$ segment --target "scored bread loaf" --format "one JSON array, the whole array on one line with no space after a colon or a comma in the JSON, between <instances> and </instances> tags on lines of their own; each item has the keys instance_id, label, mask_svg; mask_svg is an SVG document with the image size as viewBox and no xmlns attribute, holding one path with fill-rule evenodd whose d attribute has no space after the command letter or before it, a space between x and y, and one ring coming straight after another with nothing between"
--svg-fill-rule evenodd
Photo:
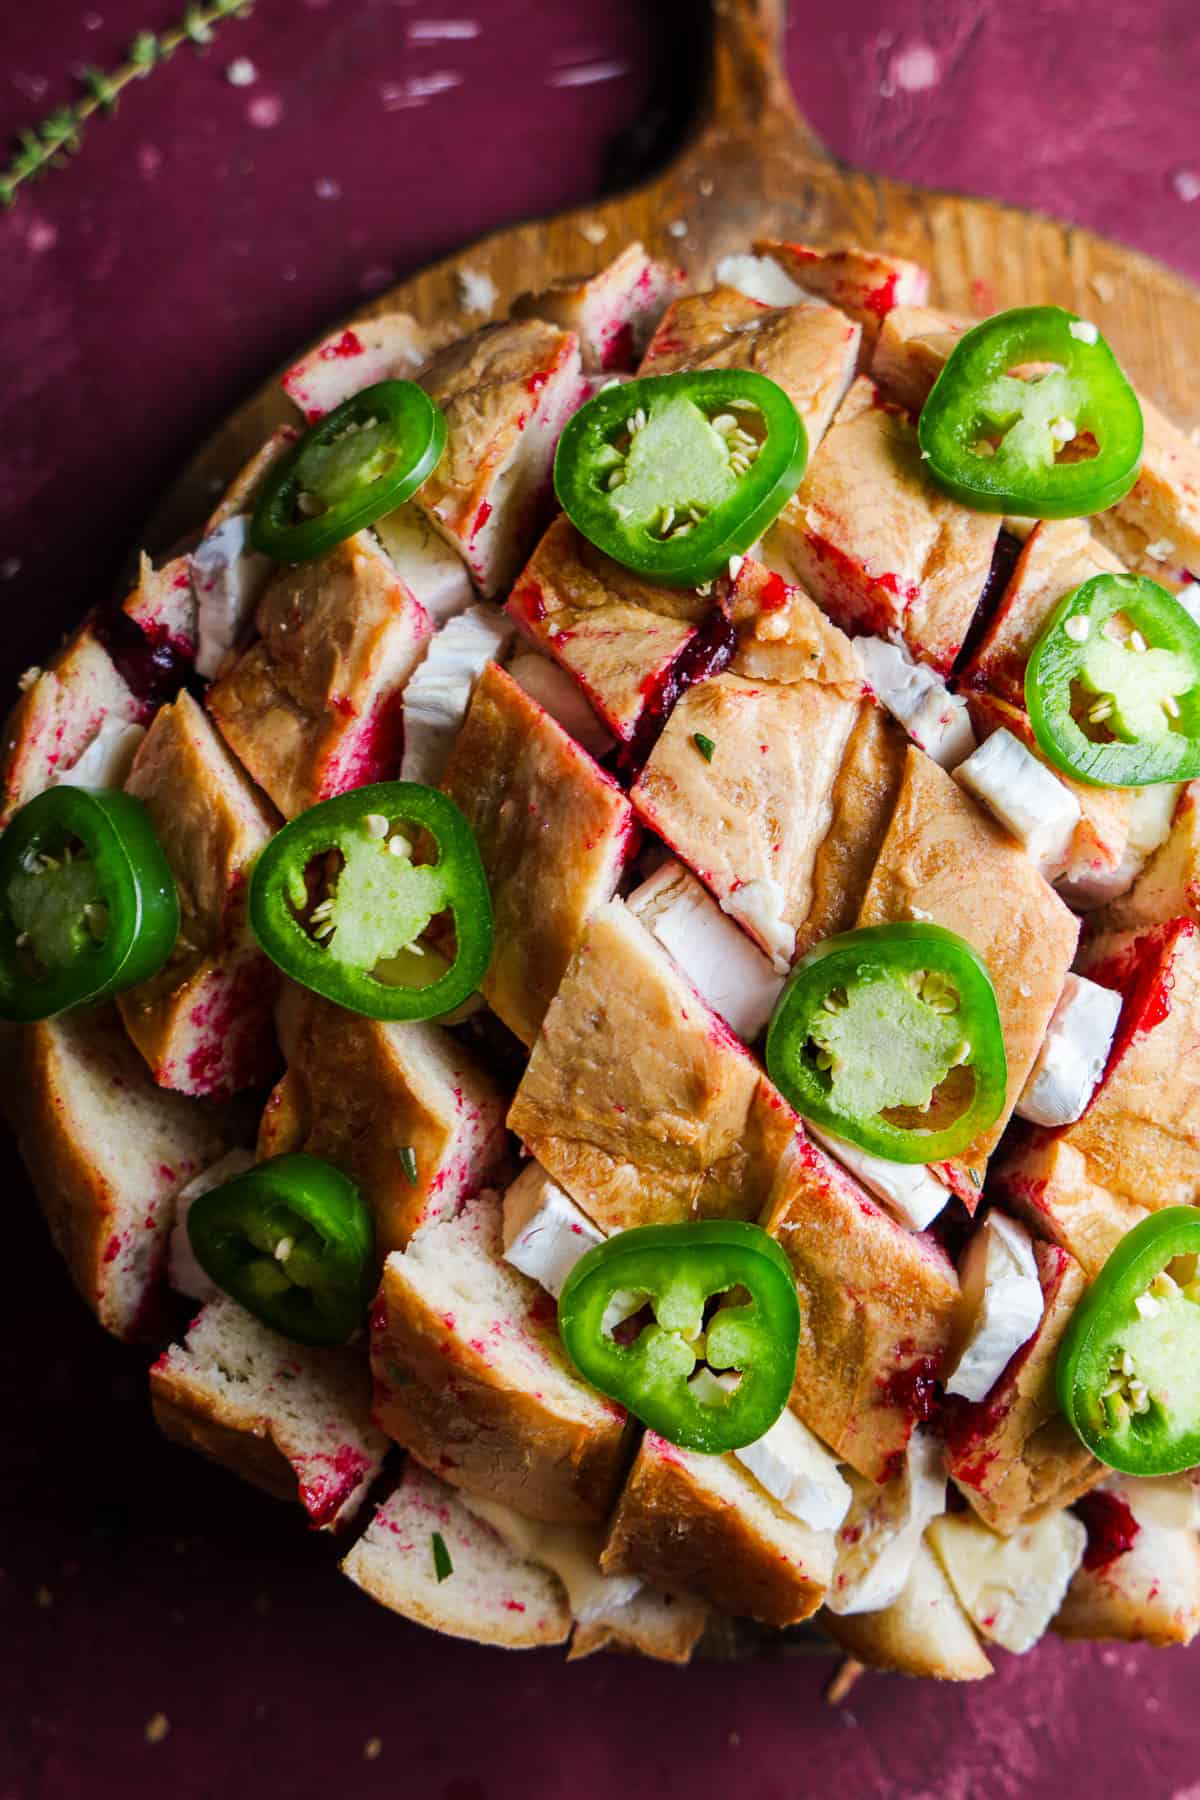
<instances>
[{"instance_id":1,"label":"scored bread loaf","mask_svg":"<svg viewBox=\"0 0 1200 1800\"><path fill-rule=\"evenodd\" d=\"M220 1296L201 1309L182 1344L171 1345L150 1372L150 1391L155 1420L168 1437L224 1465L276 1498L302 1505L315 1528L336 1531L350 1522L382 1467L388 1440L369 1420L370 1385L367 1361L361 1350L314 1348L293 1343L268 1329L227 1296Z\"/></svg>"}]
</instances>

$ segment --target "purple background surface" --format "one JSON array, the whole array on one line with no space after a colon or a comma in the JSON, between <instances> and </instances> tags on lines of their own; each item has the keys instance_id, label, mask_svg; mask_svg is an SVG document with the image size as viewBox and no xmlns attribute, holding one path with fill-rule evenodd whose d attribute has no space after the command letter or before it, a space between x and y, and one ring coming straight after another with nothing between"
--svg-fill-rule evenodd
<instances>
[{"instance_id":1,"label":"purple background surface","mask_svg":"<svg viewBox=\"0 0 1200 1800\"><path fill-rule=\"evenodd\" d=\"M937 1689L869 1676L836 1715L819 1698L831 1665L811 1659L679 1672L607 1658L565 1669L554 1655L508 1656L438 1641L373 1607L337 1574L332 1549L289 1514L157 1439L147 1415L143 1357L108 1343L72 1296L11 1165L0 1330L0 1800L408 1794L422 1800L508 1800L509 1796L704 1795L733 1782L751 1800L842 1794L912 1800L1058 1796L1085 1783L1091 1794L1199 1800L1194 1656L1051 1643L976 1689ZM206 57L183 52L89 132L81 155L0 216L0 675L5 683L115 578L141 520L191 448L252 385L332 315L484 229L587 199L660 155L684 116L695 73L693 6L676 0L262 0L252 21L227 25ZM794 0L788 62L801 107L833 150L872 169L1038 205L1122 237L1200 277L1200 13L1190 0ZM175 0L41 0L21 8L3 3L0 131L31 123L68 96L72 68L114 62L135 28L172 22ZM233 87L225 71L241 55L257 66L253 85ZM161 1742L146 1741L148 1721L168 1721Z\"/></svg>"}]
</instances>

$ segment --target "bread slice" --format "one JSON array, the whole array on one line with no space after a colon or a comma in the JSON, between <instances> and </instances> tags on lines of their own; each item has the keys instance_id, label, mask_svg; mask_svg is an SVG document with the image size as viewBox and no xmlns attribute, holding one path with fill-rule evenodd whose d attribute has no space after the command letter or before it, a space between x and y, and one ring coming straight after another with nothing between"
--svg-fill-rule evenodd
<instances>
[{"instance_id":1,"label":"bread slice","mask_svg":"<svg viewBox=\"0 0 1200 1800\"><path fill-rule=\"evenodd\" d=\"M994 1670L939 1563L925 1542L920 1543L907 1584L899 1597L889 1606L877 1612L841 1616L823 1610L819 1622L829 1635L860 1662L912 1676L954 1681L980 1680Z\"/></svg>"},{"instance_id":2,"label":"bread slice","mask_svg":"<svg viewBox=\"0 0 1200 1800\"><path fill-rule=\"evenodd\" d=\"M379 1255L405 1247L417 1226L446 1215L493 1176L505 1153L504 1098L483 1066L441 1026L431 1022L398 1023L371 1020L286 984L277 1019L288 1071L268 1102L260 1132L260 1157L301 1149L341 1166L356 1181L374 1211Z\"/></svg>"},{"instance_id":3,"label":"bread slice","mask_svg":"<svg viewBox=\"0 0 1200 1800\"><path fill-rule=\"evenodd\" d=\"M198 1096L222 1097L268 1079L279 1065L272 1016L278 985L278 972L256 945L245 913L249 869L280 821L271 805L250 783L203 711L185 690L173 704L160 709L137 752L125 789L144 804L175 878L181 909L180 935L169 959L156 976L119 996L119 1005L126 1027L160 1085Z\"/></svg>"},{"instance_id":4,"label":"bread slice","mask_svg":"<svg viewBox=\"0 0 1200 1800\"><path fill-rule=\"evenodd\" d=\"M921 306L929 295L930 273L918 264L879 251L851 246L837 249L817 249L807 244L762 238L754 243L755 254L768 257L798 286L844 311L862 326L864 359L869 360L882 324L897 306Z\"/></svg>"},{"instance_id":5,"label":"bread slice","mask_svg":"<svg viewBox=\"0 0 1200 1800\"><path fill-rule=\"evenodd\" d=\"M388 1256L372 1321L372 1366L376 1381L375 1418L390 1435L448 1482L538 1520L598 1524L609 1511L625 1466L628 1426L624 1410L595 1393L572 1369L558 1335L555 1308L537 1285L502 1260L500 1200L487 1192L465 1203L458 1214L422 1227L404 1252Z\"/></svg>"},{"instance_id":6,"label":"bread slice","mask_svg":"<svg viewBox=\"0 0 1200 1800\"><path fill-rule=\"evenodd\" d=\"M731 1456L701 1456L684 1450L647 1431L615 1512L600 1563L606 1574L630 1573L669 1593L692 1592L720 1610L780 1627L800 1622L817 1611L833 1573L834 1533L811 1531L783 1509Z\"/></svg>"},{"instance_id":7,"label":"bread slice","mask_svg":"<svg viewBox=\"0 0 1200 1800\"><path fill-rule=\"evenodd\" d=\"M564 1643L571 1632L571 1615L562 1586L548 1570L516 1557L497 1534L468 1511L452 1489L412 1461L406 1464L399 1483L341 1565L344 1573L367 1595L411 1621L449 1635L497 1647L521 1649ZM434 1538L440 1539L445 1554L439 1575Z\"/></svg>"},{"instance_id":8,"label":"bread slice","mask_svg":"<svg viewBox=\"0 0 1200 1800\"><path fill-rule=\"evenodd\" d=\"M370 1421L370 1375L365 1356L357 1349L320 1349L299 1345L274 1333L225 1295L203 1306L182 1343L169 1347L150 1372L150 1394L155 1420L168 1437L207 1456L278 1499L300 1503L315 1528L338 1531L353 1518L382 1467L388 1440Z\"/></svg>"},{"instance_id":9,"label":"bread slice","mask_svg":"<svg viewBox=\"0 0 1200 1800\"><path fill-rule=\"evenodd\" d=\"M105 1329L124 1339L150 1334L154 1331L176 1192L225 1149L216 1119L196 1102L158 1088L125 1033L113 1006L62 1015L21 1029L17 1044L17 1077L8 1097L18 1143L56 1244L81 1295Z\"/></svg>"}]
</instances>

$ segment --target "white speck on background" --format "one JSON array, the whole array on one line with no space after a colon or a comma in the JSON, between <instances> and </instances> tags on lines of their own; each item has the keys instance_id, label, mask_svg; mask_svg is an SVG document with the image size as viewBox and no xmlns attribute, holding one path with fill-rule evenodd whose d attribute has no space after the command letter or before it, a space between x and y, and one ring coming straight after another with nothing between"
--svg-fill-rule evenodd
<instances>
[{"instance_id":1,"label":"white speck on background","mask_svg":"<svg viewBox=\"0 0 1200 1800\"><path fill-rule=\"evenodd\" d=\"M1174 190L1179 199L1188 204L1200 198L1200 173L1193 169L1183 168L1174 172L1171 179Z\"/></svg>"},{"instance_id":2,"label":"white speck on background","mask_svg":"<svg viewBox=\"0 0 1200 1800\"><path fill-rule=\"evenodd\" d=\"M162 151L154 144L147 143L140 146L137 152L137 162L140 173L147 179L153 179L160 171L164 160Z\"/></svg>"},{"instance_id":3,"label":"white speck on background","mask_svg":"<svg viewBox=\"0 0 1200 1800\"><path fill-rule=\"evenodd\" d=\"M892 88L912 93L924 91L936 85L941 74L937 54L929 45L918 43L899 51L891 58L888 75Z\"/></svg>"},{"instance_id":4,"label":"white speck on background","mask_svg":"<svg viewBox=\"0 0 1200 1800\"><path fill-rule=\"evenodd\" d=\"M553 71L547 78L548 85L557 88L571 88L595 84L615 79L629 72L630 64L621 60L602 60Z\"/></svg>"},{"instance_id":5,"label":"white speck on background","mask_svg":"<svg viewBox=\"0 0 1200 1800\"><path fill-rule=\"evenodd\" d=\"M413 76L399 82L389 82L381 85L380 94L385 110L390 112L422 106L431 98L462 85L463 76L456 71L442 70L421 76Z\"/></svg>"},{"instance_id":6,"label":"white speck on background","mask_svg":"<svg viewBox=\"0 0 1200 1800\"><path fill-rule=\"evenodd\" d=\"M456 278L459 287L462 310L469 312L489 313L495 306L498 296L496 287L490 276L483 272L464 266L457 271Z\"/></svg>"},{"instance_id":7,"label":"white speck on background","mask_svg":"<svg viewBox=\"0 0 1200 1800\"><path fill-rule=\"evenodd\" d=\"M1100 299L1106 303L1113 299L1115 292L1115 284L1110 276L1101 271L1091 278L1090 284Z\"/></svg>"},{"instance_id":8,"label":"white speck on background","mask_svg":"<svg viewBox=\"0 0 1200 1800\"><path fill-rule=\"evenodd\" d=\"M598 221L583 221L578 228L580 233L590 244L597 245L605 240L608 234L608 228Z\"/></svg>"},{"instance_id":9,"label":"white speck on background","mask_svg":"<svg viewBox=\"0 0 1200 1800\"><path fill-rule=\"evenodd\" d=\"M445 41L464 41L474 39L481 35L481 26L477 21L466 19L446 19L442 20L417 20L410 22L407 31L408 40L414 44L426 44Z\"/></svg>"},{"instance_id":10,"label":"white speck on background","mask_svg":"<svg viewBox=\"0 0 1200 1800\"><path fill-rule=\"evenodd\" d=\"M48 220L35 217L30 223L27 235L27 243L30 250L37 254L44 253L54 248L58 241L58 229Z\"/></svg>"},{"instance_id":11,"label":"white speck on background","mask_svg":"<svg viewBox=\"0 0 1200 1800\"><path fill-rule=\"evenodd\" d=\"M17 71L11 74L12 85L27 99L34 101L41 101L48 91L49 85L47 78Z\"/></svg>"},{"instance_id":12,"label":"white speck on background","mask_svg":"<svg viewBox=\"0 0 1200 1800\"><path fill-rule=\"evenodd\" d=\"M284 115L284 106L281 98L274 94L262 94L252 99L247 108L247 117L250 123L261 129L268 129L278 125Z\"/></svg>"},{"instance_id":13,"label":"white speck on background","mask_svg":"<svg viewBox=\"0 0 1200 1800\"><path fill-rule=\"evenodd\" d=\"M314 193L319 199L332 200L340 198L342 190L337 180L329 177L321 177L314 182Z\"/></svg>"},{"instance_id":14,"label":"white speck on background","mask_svg":"<svg viewBox=\"0 0 1200 1800\"><path fill-rule=\"evenodd\" d=\"M251 85L258 79L258 72L254 63L248 57L239 57L230 62L225 68L225 76L228 83L236 87L246 87Z\"/></svg>"},{"instance_id":15,"label":"white speck on background","mask_svg":"<svg viewBox=\"0 0 1200 1800\"><path fill-rule=\"evenodd\" d=\"M674 238L682 238L686 236L688 231L688 226L686 220L678 219L669 224L667 228L669 234Z\"/></svg>"},{"instance_id":16,"label":"white speck on background","mask_svg":"<svg viewBox=\"0 0 1200 1800\"><path fill-rule=\"evenodd\" d=\"M21 572L22 562L20 556L7 556L0 564L0 580L9 581L13 579Z\"/></svg>"},{"instance_id":17,"label":"white speck on background","mask_svg":"<svg viewBox=\"0 0 1200 1800\"><path fill-rule=\"evenodd\" d=\"M81 21L84 29L90 32L98 30L103 26L104 22L103 16L97 12L90 11L83 14Z\"/></svg>"},{"instance_id":18,"label":"white speck on background","mask_svg":"<svg viewBox=\"0 0 1200 1800\"><path fill-rule=\"evenodd\" d=\"M281 275L284 282L288 283L295 282L298 278L298 270L296 266L292 264L285 264L281 271Z\"/></svg>"}]
</instances>

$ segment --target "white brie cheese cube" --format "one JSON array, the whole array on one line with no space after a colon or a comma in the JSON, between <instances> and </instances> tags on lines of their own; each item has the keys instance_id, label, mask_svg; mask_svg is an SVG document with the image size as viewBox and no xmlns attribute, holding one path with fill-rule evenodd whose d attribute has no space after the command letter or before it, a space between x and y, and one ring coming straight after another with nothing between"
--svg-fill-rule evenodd
<instances>
[{"instance_id":1,"label":"white brie cheese cube","mask_svg":"<svg viewBox=\"0 0 1200 1800\"><path fill-rule=\"evenodd\" d=\"M1062 874L1081 814L1079 804L1064 784L1011 733L1002 728L991 734L954 772L954 779L994 814L999 823L1016 838L1042 874L1051 880Z\"/></svg>"},{"instance_id":2,"label":"white brie cheese cube","mask_svg":"<svg viewBox=\"0 0 1200 1800\"><path fill-rule=\"evenodd\" d=\"M950 1198L950 1190L935 1177L928 1165L896 1163L873 1155L807 1122L804 1130L820 1143L902 1222L915 1231L922 1231L940 1214Z\"/></svg>"},{"instance_id":3,"label":"white brie cheese cube","mask_svg":"<svg viewBox=\"0 0 1200 1800\"><path fill-rule=\"evenodd\" d=\"M866 673L866 681L880 703L895 717L921 749L942 767L952 771L976 750L976 741L965 698L950 693L944 682L931 668L912 659L905 648L875 635L855 639Z\"/></svg>"},{"instance_id":4,"label":"white brie cheese cube","mask_svg":"<svg viewBox=\"0 0 1200 1800\"><path fill-rule=\"evenodd\" d=\"M836 1458L791 1410L787 1408L761 1438L732 1452L765 1491L798 1520L816 1531L836 1530L844 1519L852 1501L852 1490L840 1471ZM723 1393L735 1391L737 1375L716 1375L701 1367L688 1383L699 1399L713 1403Z\"/></svg>"},{"instance_id":5,"label":"white brie cheese cube","mask_svg":"<svg viewBox=\"0 0 1200 1800\"><path fill-rule=\"evenodd\" d=\"M556 663L541 654L523 650L514 657L507 671L523 690L596 759L601 759L615 747L615 740L599 719L577 683Z\"/></svg>"},{"instance_id":6,"label":"white brie cheese cube","mask_svg":"<svg viewBox=\"0 0 1200 1800\"><path fill-rule=\"evenodd\" d=\"M1087 1534L1082 1522L1068 1511L1060 1511L1018 1529L1008 1538L997 1535L970 1513L942 1516L931 1525L928 1538L964 1610L983 1637L1018 1655L1037 1644L1058 1610L1086 1549Z\"/></svg>"},{"instance_id":7,"label":"white brie cheese cube","mask_svg":"<svg viewBox=\"0 0 1200 1800\"><path fill-rule=\"evenodd\" d=\"M744 253L727 255L715 268L716 283L729 287L764 305L772 307L787 307L800 304L824 304L796 284L771 258Z\"/></svg>"},{"instance_id":8,"label":"white brie cheese cube","mask_svg":"<svg viewBox=\"0 0 1200 1800\"><path fill-rule=\"evenodd\" d=\"M1044 1300L1030 1234L1023 1224L992 1210L974 1234L964 1255L959 1272L961 1288L961 1315L966 1327L961 1352L945 1386L947 1392L976 1402L984 1399L1016 1351L1031 1338L1043 1316Z\"/></svg>"},{"instance_id":9,"label":"white brie cheese cube","mask_svg":"<svg viewBox=\"0 0 1200 1800\"><path fill-rule=\"evenodd\" d=\"M476 594L464 559L430 526L412 500L375 521L372 528L401 579L438 627L475 604Z\"/></svg>"},{"instance_id":10,"label":"white brie cheese cube","mask_svg":"<svg viewBox=\"0 0 1200 1800\"><path fill-rule=\"evenodd\" d=\"M168 1244L167 1281L172 1290L194 1300L206 1302L217 1297L220 1291L197 1261L192 1250L186 1223L191 1206L201 1196L254 1166L256 1159L252 1152L242 1149L234 1149L183 1187L176 1196L174 1221Z\"/></svg>"},{"instance_id":11,"label":"white brie cheese cube","mask_svg":"<svg viewBox=\"0 0 1200 1800\"><path fill-rule=\"evenodd\" d=\"M187 560L197 608L196 673L207 679L214 677L227 654L235 647L245 633L274 562L251 547L249 537L251 520L249 514L237 514L227 519L200 541Z\"/></svg>"},{"instance_id":12,"label":"white brie cheese cube","mask_svg":"<svg viewBox=\"0 0 1200 1800\"><path fill-rule=\"evenodd\" d=\"M770 1019L785 981L746 933L723 912L700 882L677 861L669 861L636 889L626 905L648 928L707 1002L745 1042L756 1040Z\"/></svg>"},{"instance_id":13,"label":"white brie cheese cube","mask_svg":"<svg viewBox=\"0 0 1200 1800\"><path fill-rule=\"evenodd\" d=\"M1126 840L1123 854L1117 864L1100 870L1083 872L1073 878L1065 878L1056 883L1057 890L1075 909L1086 911L1120 898L1128 892L1150 856L1169 836L1182 784L1160 783L1126 791Z\"/></svg>"},{"instance_id":14,"label":"white brie cheese cube","mask_svg":"<svg viewBox=\"0 0 1200 1800\"><path fill-rule=\"evenodd\" d=\"M51 784L95 788L118 788L123 786L139 744L145 735L145 727L108 714L102 721L93 737L71 767L56 774Z\"/></svg>"},{"instance_id":15,"label":"white brie cheese cube","mask_svg":"<svg viewBox=\"0 0 1200 1800\"><path fill-rule=\"evenodd\" d=\"M404 744L400 779L432 785L439 783L455 740L463 724L477 680L489 662L501 659L516 630L497 606L482 602L448 621L433 637L426 656L409 678L403 692Z\"/></svg>"},{"instance_id":16,"label":"white brie cheese cube","mask_svg":"<svg viewBox=\"0 0 1200 1800\"><path fill-rule=\"evenodd\" d=\"M456 1495L468 1510L491 1527L515 1556L548 1568L562 1582L572 1614L578 1622L590 1622L628 1603L642 1588L639 1578L631 1576L605 1576L598 1565L604 1535L597 1528L547 1523L528 1518L500 1503L458 1490Z\"/></svg>"},{"instance_id":17,"label":"white brie cheese cube","mask_svg":"<svg viewBox=\"0 0 1200 1800\"><path fill-rule=\"evenodd\" d=\"M1117 1474L1101 1484L1103 1489L1117 1494L1128 1506L1139 1526L1184 1531L1200 1529L1200 1472L1194 1470L1183 1474L1149 1478L1138 1478Z\"/></svg>"},{"instance_id":18,"label":"white brie cheese cube","mask_svg":"<svg viewBox=\"0 0 1200 1800\"><path fill-rule=\"evenodd\" d=\"M505 1259L557 1298L571 1271L583 1255L606 1237L535 1161L530 1163L506 1192L503 1205L503 1238Z\"/></svg>"},{"instance_id":19,"label":"white brie cheese cube","mask_svg":"<svg viewBox=\"0 0 1200 1800\"><path fill-rule=\"evenodd\" d=\"M834 1576L825 1604L839 1616L881 1611L896 1601L908 1583L923 1534L930 1522L945 1511L946 1479L942 1446L935 1437L917 1428L910 1439L903 1471L891 1481L875 1485L852 1471L848 1476L854 1499L838 1535Z\"/></svg>"},{"instance_id":20,"label":"white brie cheese cube","mask_svg":"<svg viewBox=\"0 0 1200 1800\"><path fill-rule=\"evenodd\" d=\"M1073 1123L1082 1116L1104 1071L1122 1007L1122 994L1069 972L1042 1045L1015 1110L1020 1117L1050 1128Z\"/></svg>"}]
</instances>

